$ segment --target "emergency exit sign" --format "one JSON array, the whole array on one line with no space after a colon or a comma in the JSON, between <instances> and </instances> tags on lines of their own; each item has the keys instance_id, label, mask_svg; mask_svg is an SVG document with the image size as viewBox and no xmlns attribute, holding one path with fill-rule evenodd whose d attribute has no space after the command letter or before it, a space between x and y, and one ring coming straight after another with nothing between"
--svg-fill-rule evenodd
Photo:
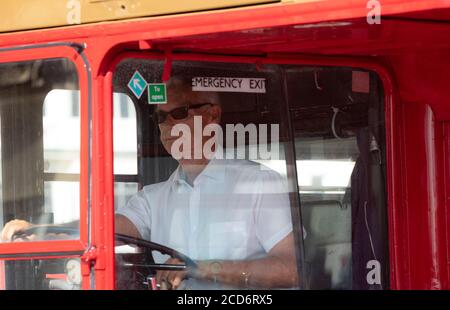
<instances>
[{"instance_id":1,"label":"emergency exit sign","mask_svg":"<svg viewBox=\"0 0 450 310\"><path fill-rule=\"evenodd\" d=\"M164 83L151 83L149 84L148 85L148 103L151 104L163 104L167 103L167 99L166 84Z\"/></svg>"}]
</instances>

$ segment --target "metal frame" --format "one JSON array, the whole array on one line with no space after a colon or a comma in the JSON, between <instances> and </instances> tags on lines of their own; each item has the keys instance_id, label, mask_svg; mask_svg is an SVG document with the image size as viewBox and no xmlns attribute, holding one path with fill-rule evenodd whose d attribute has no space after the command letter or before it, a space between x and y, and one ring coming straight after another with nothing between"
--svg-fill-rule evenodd
<instances>
[{"instance_id":1,"label":"metal frame","mask_svg":"<svg viewBox=\"0 0 450 310\"><path fill-rule=\"evenodd\" d=\"M311 57L294 55L259 57L226 56L220 55L187 53L171 54L171 61L225 62L232 63L246 63L258 65L269 64L278 64L305 65L360 68L371 70L379 76L383 84L384 90L385 117L386 123L386 144L387 172L393 171L393 136L391 135L393 111L393 98L394 90L390 72L385 65L368 58L362 58ZM112 89L112 77L118 64L125 59L160 60L166 60L167 55L163 53L153 52L124 52L118 54L111 62L107 74L110 78L106 81L107 87ZM299 224L296 230L298 236L296 236L296 242L300 247L298 254L299 274L303 276L305 275L304 267L303 230L298 227L302 227L301 212L295 214L299 216ZM388 176L386 183L388 197L387 206L388 210L389 234L389 239L391 239L394 223L391 219L394 215L393 204L394 197L392 189L393 184ZM390 256L390 261L391 271L390 275L391 283L395 288L395 280L396 276L395 272L394 256ZM296 183L291 180L290 185L291 198L299 202L298 207L300 210L300 198L292 197L295 193ZM393 242L389 244L389 252L395 255ZM291 172L288 178L296 180L296 172ZM300 279L300 288L305 287L305 283ZM108 105L112 106L112 91L109 100L111 100Z\"/></svg>"},{"instance_id":2,"label":"metal frame","mask_svg":"<svg viewBox=\"0 0 450 310\"><path fill-rule=\"evenodd\" d=\"M0 258L5 260L39 258L57 258L70 257L75 255L82 256L89 248L91 243L90 232L90 215L91 204L90 199L91 193L90 182L91 160L89 156L91 147L90 121L91 117L91 81L89 69L89 64L83 53L84 46L73 43L49 43L51 44L30 45L7 48L0 49L0 63L27 61L56 58L67 58L76 65L79 80L80 96L81 101L80 114L80 129L81 133L80 150L80 236L79 240L62 240L47 242L42 241L22 243L4 243L0 244Z\"/></svg>"}]
</instances>

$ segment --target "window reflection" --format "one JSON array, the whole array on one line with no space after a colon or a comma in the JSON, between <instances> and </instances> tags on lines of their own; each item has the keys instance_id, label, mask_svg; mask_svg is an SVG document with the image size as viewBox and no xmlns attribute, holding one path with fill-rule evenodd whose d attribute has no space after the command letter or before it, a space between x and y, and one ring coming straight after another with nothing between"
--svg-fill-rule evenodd
<instances>
[{"instance_id":1,"label":"window reflection","mask_svg":"<svg viewBox=\"0 0 450 310\"><path fill-rule=\"evenodd\" d=\"M298 282L281 281L272 273L285 274L272 262L266 261L272 249L281 244L282 236L294 237L291 231L304 231L304 242L296 234L285 252L295 257L294 246L304 246L305 258L300 267L305 269L306 278L302 280L306 288L321 289L375 289L386 287L381 284L364 284L367 272L363 263L374 256L364 242L370 237L385 276L387 269L386 232L385 201L381 193L377 202L369 201L370 193L384 191L384 179L378 177L384 168L381 164L368 173L362 163L366 151L364 144L375 140L378 147L369 151L377 153L378 162L384 155L383 106L376 76L365 71L358 74L347 68L325 68L266 66L257 72L253 65L187 62L174 62L172 74L183 85L184 96L174 93L172 81L168 82L168 103L163 106L148 104L146 96L135 98L127 87L131 77L138 69L148 83L160 83L163 65L160 61L127 59L120 64L114 78L114 91L128 94L137 107L137 144L139 148L139 169L135 179L143 189L129 196L137 187L127 190L124 186L134 175L116 175L115 193L117 214L116 229L120 230L125 220L135 228L127 231L134 236L169 247L186 255L203 267L216 270L214 274L206 272L201 277L183 278L183 288L191 289L244 288L298 288ZM246 154L237 164L225 155L221 162L215 157L209 160L200 173L190 180L189 166L183 166L185 158L176 158L164 133L178 123L190 127L198 115L213 110L216 102L220 107L220 129L230 125L254 125L245 138L230 143L224 138L221 145L226 154ZM203 88L228 83L229 76L264 79L267 91L258 93L221 91L201 92L193 91L190 84L181 82L195 77ZM154 254L146 258L134 258L149 269L145 270L158 282L158 268L153 264L181 263L171 256ZM251 138L251 132L257 130L261 124L277 124L280 128L280 137L269 142ZM268 160L251 154L260 147L276 145L277 157ZM353 87L355 76L364 78L369 84L363 89ZM117 152L114 163L123 168L129 163ZM283 94L281 69L287 72L287 94ZM121 100L116 98L115 114L125 115ZM225 171L223 179L208 171L212 166ZM295 260L289 267L289 275L296 274L300 269ZM121 280L127 278L126 272L117 265ZM298 180L291 180L287 178L295 168ZM360 137L363 131L371 132L372 138ZM292 122L293 132L288 134L287 122ZM264 268L253 267L264 261ZM288 153L296 155L290 163ZM225 179L234 174L232 183ZM289 192L288 188L296 188L298 192ZM367 221L370 229L363 230Z\"/></svg>"},{"instance_id":2,"label":"window reflection","mask_svg":"<svg viewBox=\"0 0 450 310\"><path fill-rule=\"evenodd\" d=\"M6 224L14 219L20 220L23 225L19 232L33 224L60 224L79 219L80 203L79 177L80 171L80 108L77 69L69 59L51 59L6 63L0 64L0 75L10 77L0 84L7 83L9 87L3 88L2 101L0 105L1 131L1 217L2 231ZM9 233L4 235L4 242L12 241ZM62 234L61 239L67 239Z\"/></svg>"},{"instance_id":3,"label":"window reflection","mask_svg":"<svg viewBox=\"0 0 450 310\"><path fill-rule=\"evenodd\" d=\"M36 259L13 261L0 261L0 289L13 290L80 290L82 284L81 263L79 258L67 258L63 259Z\"/></svg>"}]
</instances>

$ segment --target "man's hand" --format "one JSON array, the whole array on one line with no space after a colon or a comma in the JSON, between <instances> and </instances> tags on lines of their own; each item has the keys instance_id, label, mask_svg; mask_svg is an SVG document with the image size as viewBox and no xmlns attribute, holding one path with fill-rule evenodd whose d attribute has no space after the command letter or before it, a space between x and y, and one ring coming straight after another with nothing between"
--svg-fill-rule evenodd
<instances>
[{"instance_id":1,"label":"man's hand","mask_svg":"<svg viewBox=\"0 0 450 310\"><path fill-rule=\"evenodd\" d=\"M23 231L32 226L32 224L26 221L22 220L17 220L17 219L9 222L5 225L1 233L1 241L3 242L7 242L12 241L11 239L13 235L17 232Z\"/></svg>"},{"instance_id":2,"label":"man's hand","mask_svg":"<svg viewBox=\"0 0 450 310\"><path fill-rule=\"evenodd\" d=\"M183 280L187 277L188 271L186 270L175 271L165 270L161 270L157 272L156 279L156 283L160 285L161 289L170 289L174 290L178 288ZM176 258L170 258L164 263L169 264L184 264L184 262Z\"/></svg>"}]
</instances>

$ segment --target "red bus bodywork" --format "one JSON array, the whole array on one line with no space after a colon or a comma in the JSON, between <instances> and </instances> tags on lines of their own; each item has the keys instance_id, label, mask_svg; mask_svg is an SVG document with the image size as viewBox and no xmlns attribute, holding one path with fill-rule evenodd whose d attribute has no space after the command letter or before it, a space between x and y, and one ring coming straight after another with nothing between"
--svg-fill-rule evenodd
<instances>
[{"instance_id":1,"label":"red bus bodywork","mask_svg":"<svg viewBox=\"0 0 450 310\"><path fill-rule=\"evenodd\" d=\"M79 69L82 98L82 124L87 124L89 99L92 118L92 135L89 142L87 128L82 128L81 173L82 202L81 209L80 241L37 242L30 244L0 244L0 253L38 253L83 251L83 288L90 289L90 273L95 272L95 289L114 289L114 240L112 96L112 76L116 64L125 52L159 53L164 58L199 60L220 60L232 62L288 63L355 66L373 70L379 74L385 88L387 148L387 179L391 289L450 289L450 275L450 14L450 1L416 1L382 0L381 24L368 24L366 18L368 12L366 0L331 1L266 5L253 7L84 25L4 34L0 35L0 48L19 48L11 52L0 52L0 62L62 56L72 59ZM91 171L88 177L88 147L91 142ZM79 53L73 52L76 45L82 47L83 62ZM176 54L179 49L190 53ZM90 197L90 213L86 204ZM90 181L90 193L85 191ZM88 230L88 216L91 222Z\"/></svg>"}]
</instances>

